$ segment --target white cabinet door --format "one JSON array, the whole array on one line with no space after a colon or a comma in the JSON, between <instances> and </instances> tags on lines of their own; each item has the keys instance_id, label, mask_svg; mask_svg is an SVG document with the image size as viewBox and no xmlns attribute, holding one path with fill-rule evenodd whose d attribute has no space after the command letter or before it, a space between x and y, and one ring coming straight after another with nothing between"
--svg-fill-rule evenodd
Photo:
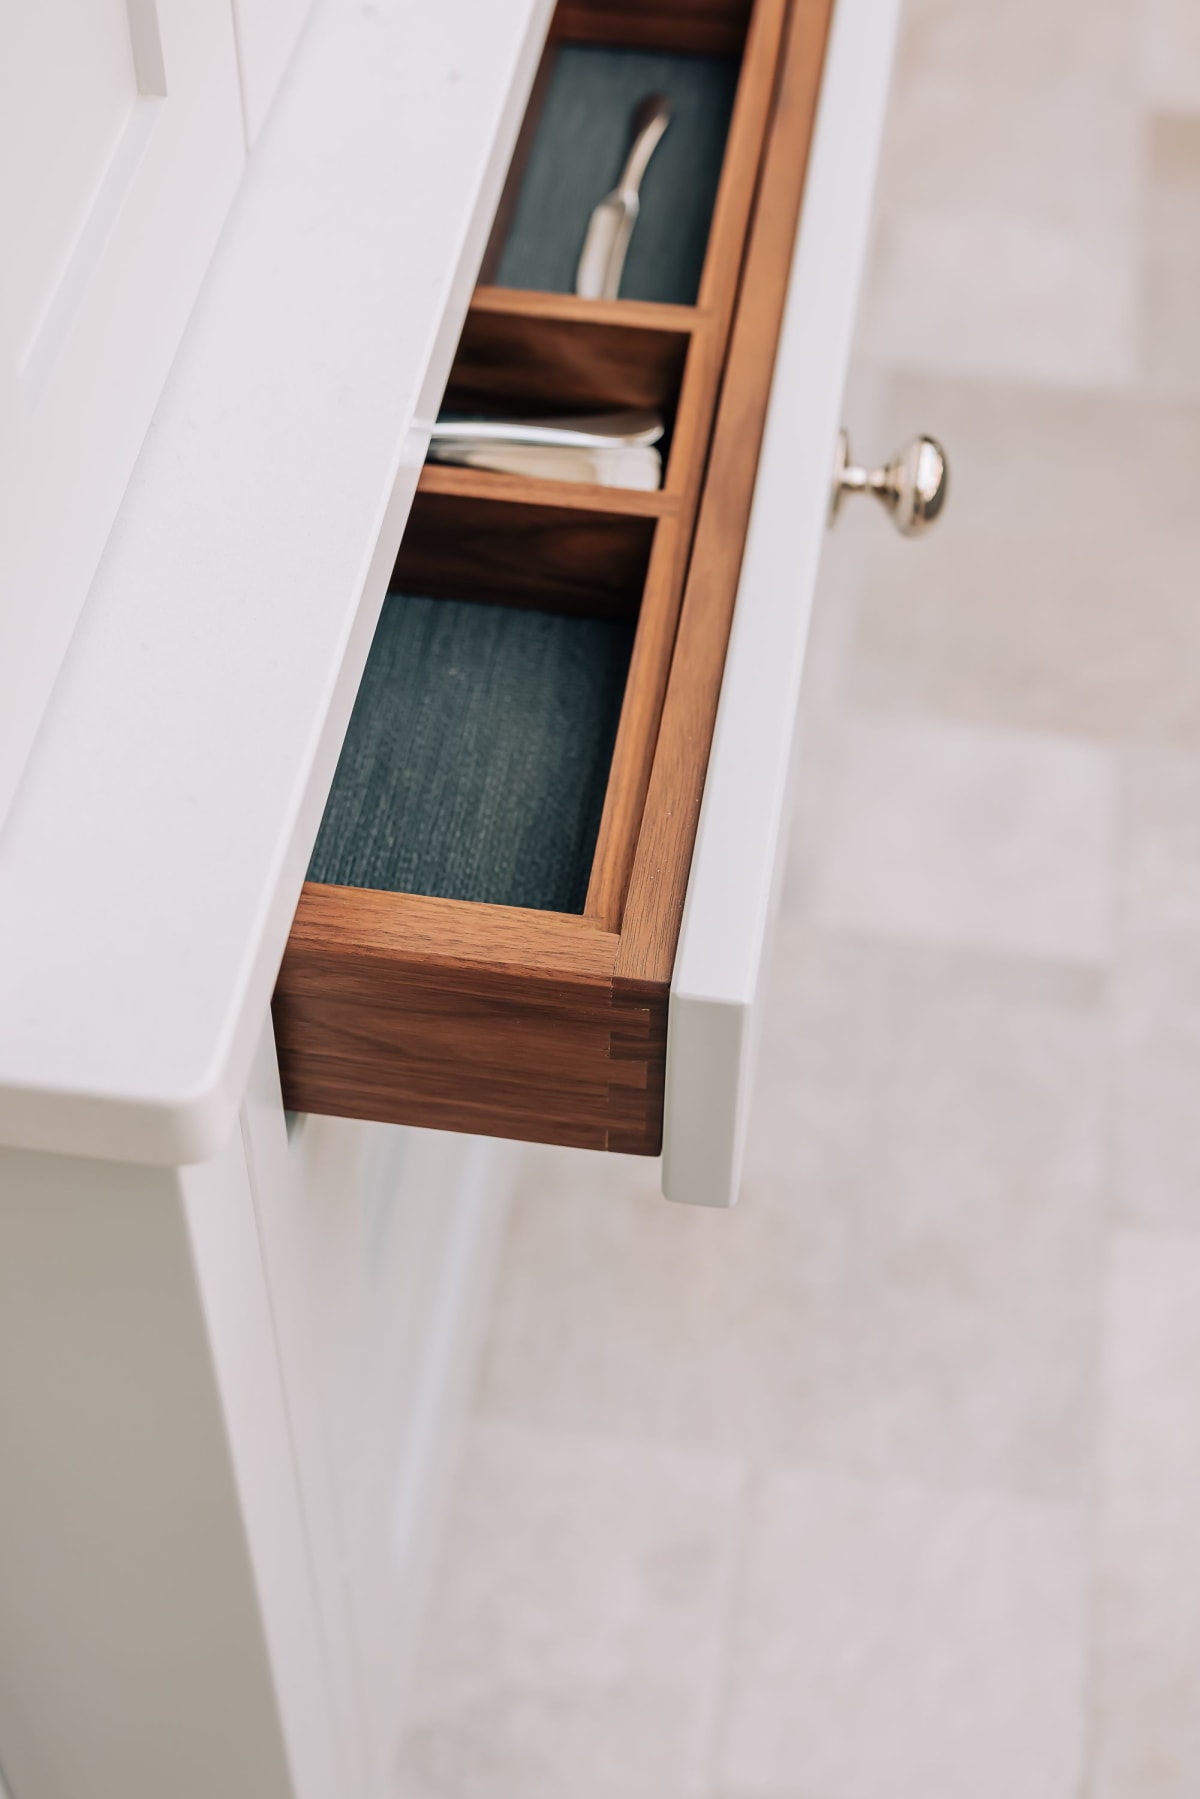
<instances>
[{"instance_id":1,"label":"white cabinet door","mask_svg":"<svg viewBox=\"0 0 1200 1799\"><path fill-rule=\"evenodd\" d=\"M294 48L312 0L233 0L246 123L247 139L252 144L256 141Z\"/></svg>"},{"instance_id":2,"label":"white cabinet door","mask_svg":"<svg viewBox=\"0 0 1200 1799\"><path fill-rule=\"evenodd\" d=\"M790 284L673 979L669 1014L665 1102L663 1191L668 1198L717 1206L731 1206L737 1198L762 1010L763 983L784 860L790 769L813 591L827 521L838 430L889 84L900 0L839 0L834 15Z\"/></svg>"},{"instance_id":3,"label":"white cabinet door","mask_svg":"<svg viewBox=\"0 0 1200 1799\"><path fill-rule=\"evenodd\" d=\"M17 0L0 11L0 673L0 823L6 815L152 412L238 180L245 152L230 0Z\"/></svg>"},{"instance_id":4,"label":"white cabinet door","mask_svg":"<svg viewBox=\"0 0 1200 1799\"><path fill-rule=\"evenodd\" d=\"M346 1791L358 1799L382 1799L389 1791L404 1699L486 1310L486 1290L499 1249L513 1164L506 1144L459 1135L317 1116L297 1119L288 1139L271 1027L260 1042L242 1113L258 1230L272 1309L332 1684L346 1755Z\"/></svg>"}]
</instances>

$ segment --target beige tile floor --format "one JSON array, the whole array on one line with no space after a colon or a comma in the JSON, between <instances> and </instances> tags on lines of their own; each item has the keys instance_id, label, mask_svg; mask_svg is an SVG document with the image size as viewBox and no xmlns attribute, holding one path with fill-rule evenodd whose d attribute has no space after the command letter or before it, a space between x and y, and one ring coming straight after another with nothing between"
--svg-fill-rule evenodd
<instances>
[{"instance_id":1,"label":"beige tile floor","mask_svg":"<svg viewBox=\"0 0 1200 1799\"><path fill-rule=\"evenodd\" d=\"M729 1216L666 1207L645 1164L530 1155L515 1208L398 1772L396 1799L1199 1799L1200 1793L1200 4L1190 0L909 0L847 417L861 449L885 450L917 426L945 436L956 485L938 536L909 546L860 509L829 542L806 687L802 775L744 1203Z\"/></svg>"}]
</instances>

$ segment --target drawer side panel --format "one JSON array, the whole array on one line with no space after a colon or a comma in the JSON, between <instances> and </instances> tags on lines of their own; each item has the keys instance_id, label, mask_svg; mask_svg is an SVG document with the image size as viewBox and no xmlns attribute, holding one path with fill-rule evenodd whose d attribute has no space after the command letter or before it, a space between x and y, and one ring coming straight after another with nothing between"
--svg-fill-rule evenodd
<instances>
[{"instance_id":1,"label":"drawer side panel","mask_svg":"<svg viewBox=\"0 0 1200 1799\"><path fill-rule=\"evenodd\" d=\"M392 895L307 887L275 990L274 1017L285 1106L289 1109L590 1148L656 1154L660 1143L666 1035L666 989L613 991L617 938L578 919Z\"/></svg>"}]
</instances>

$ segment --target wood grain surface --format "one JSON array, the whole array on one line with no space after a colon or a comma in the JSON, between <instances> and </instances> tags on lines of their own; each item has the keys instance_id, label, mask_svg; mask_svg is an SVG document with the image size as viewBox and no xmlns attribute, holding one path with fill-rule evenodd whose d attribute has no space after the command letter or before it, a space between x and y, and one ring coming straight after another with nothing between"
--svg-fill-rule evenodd
<instances>
[{"instance_id":1,"label":"wood grain surface","mask_svg":"<svg viewBox=\"0 0 1200 1799\"><path fill-rule=\"evenodd\" d=\"M630 301L587 301L573 295L552 295L509 289L477 289L457 352L445 399L447 409L469 410L478 405L497 412L507 405L562 413L630 408L659 410L670 421L674 417L689 341L697 320L694 308Z\"/></svg>"},{"instance_id":2,"label":"wood grain surface","mask_svg":"<svg viewBox=\"0 0 1200 1799\"><path fill-rule=\"evenodd\" d=\"M654 762L622 925L617 971L618 981L670 983L751 506L798 220L833 0L793 0L778 98L763 169Z\"/></svg>"},{"instance_id":3,"label":"wood grain surface","mask_svg":"<svg viewBox=\"0 0 1200 1799\"><path fill-rule=\"evenodd\" d=\"M430 463L424 467L418 481L418 495L466 500L501 502L515 506L538 506L562 513L583 512L613 518L655 519L679 514L679 499L660 490L650 492L506 474L501 472Z\"/></svg>"},{"instance_id":4,"label":"wood grain surface","mask_svg":"<svg viewBox=\"0 0 1200 1799\"><path fill-rule=\"evenodd\" d=\"M280 975L274 1007L285 1102L291 1108L655 1155L661 1140L669 988L760 448L833 0L683 0L559 0L556 37L701 49L746 47L697 307L591 301L483 287L476 294L450 389L451 397L511 401L674 405L674 437L664 492L650 496L579 487L566 500L552 484L439 466L424 471L393 581L399 589L639 620L585 911L578 917L306 884Z\"/></svg>"},{"instance_id":5,"label":"wood grain surface","mask_svg":"<svg viewBox=\"0 0 1200 1799\"><path fill-rule=\"evenodd\" d=\"M613 503L611 489L587 490L597 496L594 506L562 506L558 501L563 484L527 482L511 477L481 479L475 471L443 470L438 475L471 475L471 481L431 480L418 491L390 585L393 591L526 607L581 616L635 618L641 602L656 524L655 513L630 512Z\"/></svg>"},{"instance_id":6,"label":"wood grain surface","mask_svg":"<svg viewBox=\"0 0 1200 1799\"><path fill-rule=\"evenodd\" d=\"M675 628L682 528L677 519L662 523L656 534L626 683L584 912L605 930L618 930L655 754L657 732L669 673Z\"/></svg>"},{"instance_id":7,"label":"wood grain surface","mask_svg":"<svg viewBox=\"0 0 1200 1799\"><path fill-rule=\"evenodd\" d=\"M679 398L665 492L679 501L678 528L658 533L641 610L586 905L587 912L610 929L619 924L636 851L670 669L694 529L757 180L770 120L788 0L758 0L746 46L701 282L700 299Z\"/></svg>"},{"instance_id":8,"label":"wood grain surface","mask_svg":"<svg viewBox=\"0 0 1200 1799\"><path fill-rule=\"evenodd\" d=\"M492 286L482 283L476 287L471 302L472 310L547 321L558 320L580 324L594 323L628 329L685 333L693 329L696 316L695 306L631 299L591 299L573 295Z\"/></svg>"},{"instance_id":9,"label":"wood grain surface","mask_svg":"<svg viewBox=\"0 0 1200 1799\"><path fill-rule=\"evenodd\" d=\"M272 1007L288 1108L596 1148L656 1153L661 1132L661 1100L652 1067L666 1016L650 993L613 992L616 938L578 919L515 909L308 884L304 887Z\"/></svg>"},{"instance_id":10,"label":"wood grain surface","mask_svg":"<svg viewBox=\"0 0 1200 1799\"><path fill-rule=\"evenodd\" d=\"M751 11L751 0L652 0L644 5L641 0L560 0L552 29L555 36L565 40L734 55L741 49Z\"/></svg>"}]
</instances>

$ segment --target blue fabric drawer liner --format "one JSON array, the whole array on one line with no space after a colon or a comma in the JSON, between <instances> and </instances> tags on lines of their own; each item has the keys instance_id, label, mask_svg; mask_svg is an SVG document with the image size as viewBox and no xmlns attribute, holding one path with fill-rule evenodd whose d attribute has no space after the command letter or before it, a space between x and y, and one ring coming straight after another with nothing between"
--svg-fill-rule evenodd
<instances>
[{"instance_id":1,"label":"blue fabric drawer liner","mask_svg":"<svg viewBox=\"0 0 1200 1799\"><path fill-rule=\"evenodd\" d=\"M617 182L630 143L632 115L639 101L649 93L664 92L672 102L673 116L642 181L640 215L632 233L620 294L621 298L690 304L696 299L739 72L738 59L566 44L558 51L532 149L497 270L498 285L554 292L574 292L576 269L592 209Z\"/></svg>"},{"instance_id":2,"label":"blue fabric drawer liner","mask_svg":"<svg viewBox=\"0 0 1200 1799\"><path fill-rule=\"evenodd\" d=\"M578 913L584 904L633 639L632 623L563 616L479 603L391 594L385 602L309 869L311 881Z\"/></svg>"}]
</instances>

